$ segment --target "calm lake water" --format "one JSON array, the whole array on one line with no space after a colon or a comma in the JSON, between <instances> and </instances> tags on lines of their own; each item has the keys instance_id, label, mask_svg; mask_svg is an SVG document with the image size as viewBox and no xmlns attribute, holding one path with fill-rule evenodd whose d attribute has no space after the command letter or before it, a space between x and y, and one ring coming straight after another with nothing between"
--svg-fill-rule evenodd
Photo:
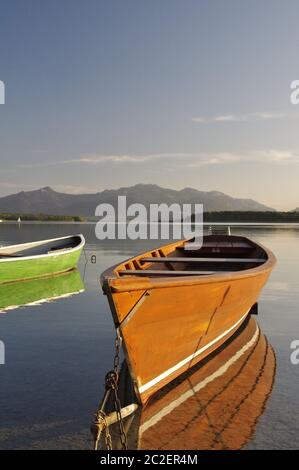
<instances>
[{"instance_id":1,"label":"calm lake water","mask_svg":"<svg viewBox=\"0 0 299 470\"><path fill-rule=\"evenodd\" d=\"M53 301L11 310L0 314L0 340L6 344L6 365L0 365L0 449L89 449L92 443L89 428L95 410L102 395L105 372L112 367L114 328L106 298L102 295L99 283L99 276L104 269L122 260L159 244L152 241L98 241L95 237L93 224L0 224L0 245L57 237L82 232L86 238L87 244L79 266L85 292ZM276 449L299 448L299 411L298 403L299 365L292 365L290 361L290 343L299 337L299 228L282 228L273 226L265 228L232 228L232 234L245 235L269 247L278 258L278 264L262 294L259 305L258 323L274 349L277 361L275 383L265 408L246 447L250 449ZM83 288L80 279L70 280L69 292ZM62 293L67 294L65 286Z\"/></svg>"}]
</instances>

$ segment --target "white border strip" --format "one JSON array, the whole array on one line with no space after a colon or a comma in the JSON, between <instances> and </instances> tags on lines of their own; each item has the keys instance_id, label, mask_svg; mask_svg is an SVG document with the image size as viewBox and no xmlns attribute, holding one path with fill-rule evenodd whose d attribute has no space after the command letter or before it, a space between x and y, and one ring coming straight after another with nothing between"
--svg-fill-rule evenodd
<instances>
[{"instance_id":1,"label":"white border strip","mask_svg":"<svg viewBox=\"0 0 299 470\"><path fill-rule=\"evenodd\" d=\"M258 338L259 332L259 328L256 324L256 330L252 337L243 347L222 366L212 374L184 393L176 400L175 400L143 424L141 425L139 430L140 436L148 429L153 426L164 417L170 413L176 408L200 390L216 379L225 374L230 367L249 349L254 345Z\"/></svg>"},{"instance_id":2,"label":"white border strip","mask_svg":"<svg viewBox=\"0 0 299 470\"><path fill-rule=\"evenodd\" d=\"M238 321L227 330L217 337L212 341L200 349L199 349L194 353L181 361L155 378L143 385L139 387L139 393L141 394L161 381L185 365L190 362L196 357L209 348L214 344L220 340L229 333L241 323L249 313L250 308Z\"/></svg>"}]
</instances>

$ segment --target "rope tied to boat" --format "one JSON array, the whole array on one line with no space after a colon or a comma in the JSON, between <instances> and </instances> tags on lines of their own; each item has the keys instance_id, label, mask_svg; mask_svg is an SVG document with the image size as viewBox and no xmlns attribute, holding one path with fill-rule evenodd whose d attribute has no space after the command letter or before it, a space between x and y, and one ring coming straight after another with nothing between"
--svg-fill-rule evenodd
<instances>
[{"instance_id":1,"label":"rope tied to boat","mask_svg":"<svg viewBox=\"0 0 299 470\"><path fill-rule=\"evenodd\" d=\"M120 350L122 342L118 329L117 329L115 341L115 354L113 364L113 369L106 374L105 379L105 392L99 408L96 412L94 421L90 428L94 438L94 450L98 449L101 434L104 430L105 436L105 445L108 450L112 450L112 442L108 424L107 421L107 416L104 410L111 392L114 394L114 406L117 418L122 449L127 450L127 438L123 423L121 403L119 396L118 384L119 378L120 356Z\"/></svg>"},{"instance_id":2,"label":"rope tied to boat","mask_svg":"<svg viewBox=\"0 0 299 470\"><path fill-rule=\"evenodd\" d=\"M98 445L101 435L102 432L106 433L105 434L105 443L107 450L112 450L112 441L108 423L107 422L107 416L103 410L98 410L95 415L95 420L91 427L91 431L94 436L94 450L98 450Z\"/></svg>"}]
</instances>

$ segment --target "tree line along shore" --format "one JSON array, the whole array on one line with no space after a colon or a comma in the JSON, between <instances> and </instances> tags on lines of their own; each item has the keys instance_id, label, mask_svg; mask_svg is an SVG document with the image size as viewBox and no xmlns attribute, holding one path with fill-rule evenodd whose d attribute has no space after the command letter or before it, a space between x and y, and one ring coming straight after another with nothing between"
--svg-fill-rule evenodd
<instances>
[{"instance_id":1,"label":"tree line along shore","mask_svg":"<svg viewBox=\"0 0 299 470\"><path fill-rule=\"evenodd\" d=\"M82 222L86 220L84 217L78 216L53 215L41 214L24 214L20 213L16 214L8 213L0 213L0 220L3 222L8 221L19 221L17 220L26 221L30 221L53 222L57 221L68 222Z\"/></svg>"},{"instance_id":2,"label":"tree line along shore","mask_svg":"<svg viewBox=\"0 0 299 470\"><path fill-rule=\"evenodd\" d=\"M299 223L299 212L294 211L294 212L265 211L255 211L223 211L219 212L207 212L203 214L203 218L204 222L239 222L246 223L244 222L253 223Z\"/></svg>"},{"instance_id":3,"label":"tree line along shore","mask_svg":"<svg viewBox=\"0 0 299 470\"><path fill-rule=\"evenodd\" d=\"M295 212L249 211L212 211L210 212L204 212L203 217L203 221L208 223L211 222L222 222L229 223L227 222L258 223L299 223L299 212L293 211ZM92 217L61 215L37 214L9 213L0 213L0 219L2 222L9 221L17 221L21 218L21 221L62 222L75 222L96 221L100 220L96 217ZM190 219L194 221L194 216Z\"/></svg>"}]
</instances>

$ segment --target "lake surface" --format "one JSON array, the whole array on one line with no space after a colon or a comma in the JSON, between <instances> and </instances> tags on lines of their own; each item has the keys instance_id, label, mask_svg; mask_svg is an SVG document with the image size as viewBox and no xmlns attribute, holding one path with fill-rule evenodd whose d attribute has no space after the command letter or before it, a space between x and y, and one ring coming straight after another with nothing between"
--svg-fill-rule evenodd
<instances>
[{"instance_id":1,"label":"lake surface","mask_svg":"<svg viewBox=\"0 0 299 470\"><path fill-rule=\"evenodd\" d=\"M32 298L30 305L0 313L0 340L5 343L6 363L0 366L0 449L88 449L92 444L89 427L103 391L104 374L112 368L114 328L106 298L102 295L99 283L99 276L104 269L140 252L161 244L156 241L100 241L96 239L93 224L29 224L0 224L0 245L57 237L82 232L86 238L87 245L79 267L82 279L65 279L64 288L58 294L63 294L63 298L41 303ZM299 448L299 365L292 365L290 359L292 341L299 338L299 227L283 227L232 227L232 234L245 235L269 247L278 258L278 264L263 292L259 305L258 323L274 349L276 357L276 370L274 386L265 406L264 412L257 422L246 449L276 449Z\"/></svg>"}]
</instances>

